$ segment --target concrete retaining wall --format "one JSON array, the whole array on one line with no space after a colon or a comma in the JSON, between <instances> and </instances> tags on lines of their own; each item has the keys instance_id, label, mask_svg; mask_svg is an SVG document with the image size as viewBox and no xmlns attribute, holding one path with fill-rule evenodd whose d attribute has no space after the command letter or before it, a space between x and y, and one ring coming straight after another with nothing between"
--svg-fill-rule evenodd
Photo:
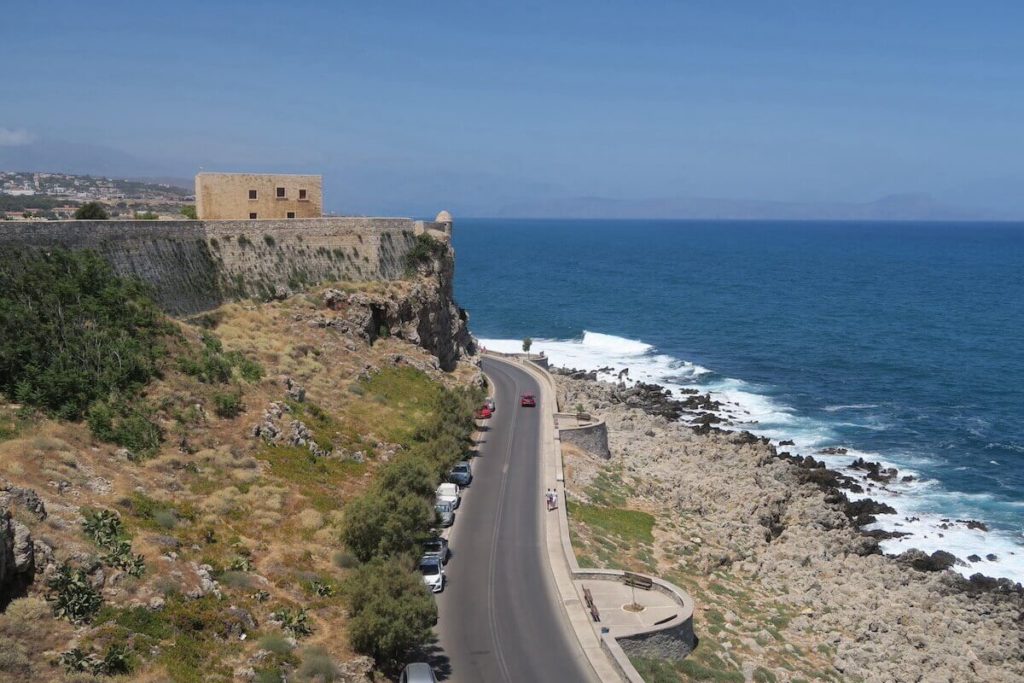
<instances>
[{"instance_id":1,"label":"concrete retaining wall","mask_svg":"<svg viewBox=\"0 0 1024 683\"><path fill-rule=\"evenodd\" d=\"M389 280L403 277L406 256L422 231L442 238L447 234L446 225L401 218L315 218L309 219L222 221L68 221L0 223L0 250L54 248L93 249L106 259L119 274L138 277L152 284L157 301L172 314L189 315L214 308L228 300L251 297L266 298L287 294L319 282Z\"/></svg>"},{"instance_id":2,"label":"concrete retaining wall","mask_svg":"<svg viewBox=\"0 0 1024 683\"><path fill-rule=\"evenodd\" d=\"M603 421L599 421L588 424L581 424L577 426L569 424L575 417L567 416L559 421L559 435L561 442L572 444L603 459L611 459L611 453L608 439L607 424Z\"/></svg>"}]
</instances>

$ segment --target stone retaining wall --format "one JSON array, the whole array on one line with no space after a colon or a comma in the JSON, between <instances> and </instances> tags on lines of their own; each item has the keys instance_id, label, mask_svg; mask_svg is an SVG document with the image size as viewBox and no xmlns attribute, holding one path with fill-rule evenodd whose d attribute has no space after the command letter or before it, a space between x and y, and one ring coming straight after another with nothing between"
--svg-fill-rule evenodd
<instances>
[{"instance_id":1,"label":"stone retaining wall","mask_svg":"<svg viewBox=\"0 0 1024 683\"><path fill-rule=\"evenodd\" d=\"M609 446L607 426L603 420L586 424L573 425L564 423L574 420L574 416L567 415L560 420L558 429L561 442L572 444L603 459L611 459L611 452Z\"/></svg>"},{"instance_id":2,"label":"stone retaining wall","mask_svg":"<svg viewBox=\"0 0 1024 683\"><path fill-rule=\"evenodd\" d=\"M209 310L229 300L248 297L267 298L282 296L320 282L389 280L401 278L405 272L405 257L415 243L416 235L425 232L443 239L447 234L447 225L401 218L315 218L311 219L217 221L44 221L0 223L0 250L54 248L93 249L106 259L119 274L139 277L152 285L157 301L172 314L187 315Z\"/></svg>"}]
</instances>

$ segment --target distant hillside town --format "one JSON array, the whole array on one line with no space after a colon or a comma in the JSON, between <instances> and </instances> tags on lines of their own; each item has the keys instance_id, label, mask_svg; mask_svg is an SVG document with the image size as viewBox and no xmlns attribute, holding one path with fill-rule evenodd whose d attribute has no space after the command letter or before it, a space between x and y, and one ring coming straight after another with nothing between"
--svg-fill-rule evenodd
<instances>
[{"instance_id":1,"label":"distant hillside town","mask_svg":"<svg viewBox=\"0 0 1024 683\"><path fill-rule=\"evenodd\" d=\"M83 202L96 201L106 205L111 218L131 219L143 216L149 218L180 218L183 207L195 204L193 190L166 183L158 183L84 175L11 171L0 171L0 220L49 220L70 218Z\"/></svg>"}]
</instances>

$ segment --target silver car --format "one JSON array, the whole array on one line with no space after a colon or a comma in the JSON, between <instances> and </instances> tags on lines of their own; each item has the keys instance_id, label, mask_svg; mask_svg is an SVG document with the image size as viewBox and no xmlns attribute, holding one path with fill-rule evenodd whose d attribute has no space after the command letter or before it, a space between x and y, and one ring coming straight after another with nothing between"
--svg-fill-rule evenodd
<instances>
[{"instance_id":1,"label":"silver car","mask_svg":"<svg viewBox=\"0 0 1024 683\"><path fill-rule=\"evenodd\" d=\"M441 527L449 527L454 523L455 513L452 504L446 501L437 501L435 505L435 511L437 512L438 522Z\"/></svg>"},{"instance_id":2,"label":"silver car","mask_svg":"<svg viewBox=\"0 0 1024 683\"><path fill-rule=\"evenodd\" d=\"M414 663L406 666L401 675L398 683L438 683L430 666L425 663Z\"/></svg>"}]
</instances>

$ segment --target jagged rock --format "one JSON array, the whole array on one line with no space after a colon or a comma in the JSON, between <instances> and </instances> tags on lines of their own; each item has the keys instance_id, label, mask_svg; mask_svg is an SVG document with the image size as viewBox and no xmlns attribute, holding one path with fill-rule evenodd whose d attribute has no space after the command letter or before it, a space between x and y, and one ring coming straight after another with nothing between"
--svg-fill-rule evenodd
<instances>
[{"instance_id":1,"label":"jagged rock","mask_svg":"<svg viewBox=\"0 0 1024 683\"><path fill-rule=\"evenodd\" d=\"M289 377L285 379L286 392L288 397L300 403L305 401L306 392L305 388L295 382Z\"/></svg>"},{"instance_id":2,"label":"jagged rock","mask_svg":"<svg viewBox=\"0 0 1024 683\"><path fill-rule=\"evenodd\" d=\"M15 486L5 479L0 478L0 508L11 509L15 506L28 512L40 520L45 520L47 516L45 505L35 490Z\"/></svg>"},{"instance_id":3,"label":"jagged rock","mask_svg":"<svg viewBox=\"0 0 1024 683\"><path fill-rule=\"evenodd\" d=\"M333 288L329 288L324 292L323 297L324 306L332 310L338 310L343 304L347 303L348 296L343 292Z\"/></svg>"},{"instance_id":4,"label":"jagged rock","mask_svg":"<svg viewBox=\"0 0 1024 683\"><path fill-rule=\"evenodd\" d=\"M0 610L13 598L22 594L34 579L36 571L35 562L35 548L30 530L23 524L12 518L10 508L0 506Z\"/></svg>"},{"instance_id":5,"label":"jagged rock","mask_svg":"<svg viewBox=\"0 0 1024 683\"><path fill-rule=\"evenodd\" d=\"M936 551L929 555L917 549L911 549L897 556L897 561L919 571L930 572L944 571L953 567L957 563L957 558L953 555L945 551Z\"/></svg>"},{"instance_id":6,"label":"jagged rock","mask_svg":"<svg viewBox=\"0 0 1024 683\"><path fill-rule=\"evenodd\" d=\"M989 531L988 527L985 523L975 520L965 520L957 519L956 522L961 523L966 525L968 529L984 531L985 532Z\"/></svg>"}]
</instances>

